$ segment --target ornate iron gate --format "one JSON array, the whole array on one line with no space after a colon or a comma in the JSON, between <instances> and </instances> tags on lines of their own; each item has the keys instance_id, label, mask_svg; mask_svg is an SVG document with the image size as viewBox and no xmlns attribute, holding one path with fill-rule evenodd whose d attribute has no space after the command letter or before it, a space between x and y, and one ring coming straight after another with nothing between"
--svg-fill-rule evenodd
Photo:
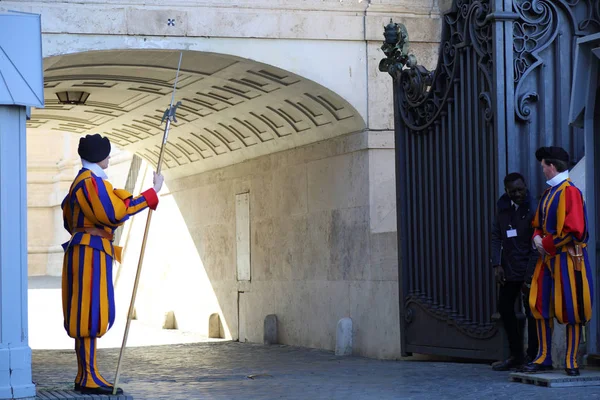
<instances>
[{"instance_id":1,"label":"ornate iron gate","mask_svg":"<svg viewBox=\"0 0 600 400\"><path fill-rule=\"evenodd\" d=\"M492 316L496 309L496 290L490 265L490 234L496 200L503 191L502 180L506 173L516 171L526 176L532 193L537 196L543 189L542 174L532 153L541 145L560 145L568 149L576 161L583 156L583 135L567 124L576 37L600 30L600 0L454 0L452 9L444 15L438 67L432 72L417 64L416 58L407 52L408 34L403 26L391 23L386 28L383 49L387 57L381 61L380 69L393 77L394 89L399 256L400 308L402 351L488 359L502 358L503 338Z\"/></svg>"}]
</instances>

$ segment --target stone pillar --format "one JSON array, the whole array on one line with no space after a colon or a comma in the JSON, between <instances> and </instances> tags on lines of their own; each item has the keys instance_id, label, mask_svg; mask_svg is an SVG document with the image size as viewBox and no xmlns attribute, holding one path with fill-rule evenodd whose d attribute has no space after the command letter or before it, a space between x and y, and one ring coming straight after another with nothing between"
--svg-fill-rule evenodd
<instances>
[{"instance_id":1,"label":"stone pillar","mask_svg":"<svg viewBox=\"0 0 600 400\"><path fill-rule=\"evenodd\" d=\"M208 337L211 338L223 338L223 330L222 325L220 320L220 316L218 313L214 313L210 315L209 320Z\"/></svg>"},{"instance_id":2,"label":"stone pillar","mask_svg":"<svg viewBox=\"0 0 600 400\"><path fill-rule=\"evenodd\" d=\"M353 323L351 318L346 317L339 320L336 331L336 340L335 355L340 356L348 356L352 355L353 349Z\"/></svg>"},{"instance_id":3,"label":"stone pillar","mask_svg":"<svg viewBox=\"0 0 600 400\"><path fill-rule=\"evenodd\" d=\"M32 382L31 371L31 350L28 344L27 282L27 225L26 172L26 106L0 106L0 399L33 398L36 394L35 386Z\"/></svg>"},{"instance_id":4,"label":"stone pillar","mask_svg":"<svg viewBox=\"0 0 600 400\"><path fill-rule=\"evenodd\" d=\"M269 345L278 343L277 315L271 314L265 317L264 324L264 336L263 340L264 344Z\"/></svg>"}]
</instances>

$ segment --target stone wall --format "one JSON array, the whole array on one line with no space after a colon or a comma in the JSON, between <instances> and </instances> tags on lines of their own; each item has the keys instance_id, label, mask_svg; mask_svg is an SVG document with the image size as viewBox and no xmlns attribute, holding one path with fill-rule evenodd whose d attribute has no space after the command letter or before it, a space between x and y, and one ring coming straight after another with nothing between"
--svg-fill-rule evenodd
<instances>
[{"instance_id":1,"label":"stone wall","mask_svg":"<svg viewBox=\"0 0 600 400\"><path fill-rule=\"evenodd\" d=\"M170 193L162 194L158 212L154 214L137 309L137 319L161 325L167 312L173 312L179 328L207 332L211 313L219 313L225 328L225 337L253 342L262 342L264 318L269 314L277 314L280 343L328 349L334 349L336 324L341 317L353 318L355 354L381 358L399 358L398 290L395 232L390 231L396 214L384 210L383 204L392 202L380 187L390 190L389 183L382 179L382 149L368 148L374 146L384 147L386 143L370 141L369 133L362 132L253 160L223 169L168 182ZM236 194L249 193L251 281L238 281L236 267ZM136 261L139 235L130 235L124 268L130 275ZM146 216L135 218L133 231L141 229ZM387 198L374 207L371 200L379 196Z\"/></svg>"},{"instance_id":2,"label":"stone wall","mask_svg":"<svg viewBox=\"0 0 600 400\"><path fill-rule=\"evenodd\" d=\"M57 276L61 274L64 251L60 245L69 239L69 235L63 228L62 212L60 205L69 188L74 177L81 166L77 153L78 136L72 134L55 132L33 133L28 132L27 141L27 171L28 233L28 276L45 275ZM132 155L124 152L120 152L118 148L113 148L111 163L108 173L114 178L113 182L120 187L124 185Z\"/></svg>"},{"instance_id":3,"label":"stone wall","mask_svg":"<svg viewBox=\"0 0 600 400\"><path fill-rule=\"evenodd\" d=\"M387 132L360 132L354 134L263 157L222 169L167 182L158 211L154 214L136 308L137 318L147 324L165 326L166 315L173 312L177 328L208 334L209 316L216 313L220 314L225 338L262 342L264 316L273 313L279 318L279 342L328 349L335 347L335 325L340 318L351 317L354 321L356 354L382 358L399 357L399 338L393 158L393 140ZM60 244L69 239L62 226L60 203L80 165L76 155L77 135L55 133L44 136L31 135L29 146L29 275L61 275L62 251ZM125 224L119 245L125 246L124 262L114 268L119 315L124 315L128 306L147 214L143 212ZM239 282L236 278L236 220L235 195L249 192L251 282ZM124 187L132 156L114 149L108 174L115 187ZM151 170L145 162L134 189L136 194L151 186Z\"/></svg>"},{"instance_id":4,"label":"stone wall","mask_svg":"<svg viewBox=\"0 0 600 400\"><path fill-rule=\"evenodd\" d=\"M29 134L27 138L27 164L28 174L27 178L28 198L28 233L29 275L46 275L49 270L56 269L55 255L62 251L57 246L58 227L63 224L57 224L60 207L59 193L61 192L60 181L56 178L59 174L59 165L67 151L70 135L66 134L43 135L37 134Z\"/></svg>"}]
</instances>

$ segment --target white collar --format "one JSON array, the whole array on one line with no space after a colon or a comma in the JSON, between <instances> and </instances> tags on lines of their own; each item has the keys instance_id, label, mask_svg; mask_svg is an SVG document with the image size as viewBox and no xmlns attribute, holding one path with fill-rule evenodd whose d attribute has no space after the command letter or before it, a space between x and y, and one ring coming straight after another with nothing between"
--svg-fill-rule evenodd
<instances>
[{"instance_id":1,"label":"white collar","mask_svg":"<svg viewBox=\"0 0 600 400\"><path fill-rule=\"evenodd\" d=\"M94 173L97 176L103 179L108 179L108 177L103 169L96 163L92 163L86 160L82 159L82 166L87 169Z\"/></svg>"},{"instance_id":2,"label":"white collar","mask_svg":"<svg viewBox=\"0 0 600 400\"><path fill-rule=\"evenodd\" d=\"M518 210L519 206L520 205L518 205L511 200L511 204L514 208L515 207L516 210Z\"/></svg>"},{"instance_id":3,"label":"white collar","mask_svg":"<svg viewBox=\"0 0 600 400\"><path fill-rule=\"evenodd\" d=\"M567 170L565 171L560 173L553 178L547 181L546 183L552 187L556 186L565 180L569 178L569 171Z\"/></svg>"}]
</instances>

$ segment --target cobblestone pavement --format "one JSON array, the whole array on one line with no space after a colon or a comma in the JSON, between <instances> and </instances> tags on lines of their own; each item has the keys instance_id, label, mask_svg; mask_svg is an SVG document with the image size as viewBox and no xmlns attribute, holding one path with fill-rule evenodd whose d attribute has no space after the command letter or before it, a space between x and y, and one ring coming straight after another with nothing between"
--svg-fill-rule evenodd
<instances>
[{"instance_id":1,"label":"cobblestone pavement","mask_svg":"<svg viewBox=\"0 0 600 400\"><path fill-rule=\"evenodd\" d=\"M122 388L136 400L149 399L307 399L449 399L541 399L600 398L600 386L574 389L552 389L508 382L508 373L494 373L488 365L438 362L396 361L383 361L354 357L340 358L327 351L285 346L271 346L223 341L207 343L205 337L197 334L146 326L133 320L121 377ZM60 279L55 277L29 278L29 312L30 343L33 350L33 378L39 390L67 390L71 388L76 372L76 359L72 350L73 342L66 334L62 325ZM113 380L125 322L119 320L112 330L99 341L99 369L109 381Z\"/></svg>"},{"instance_id":2,"label":"cobblestone pavement","mask_svg":"<svg viewBox=\"0 0 600 400\"><path fill-rule=\"evenodd\" d=\"M459 363L403 361L383 361L354 357L340 358L327 351L285 346L276 346L231 342L217 342L163 346L139 347L127 349L122 371L122 381L125 392L137 399L344 399L510 399L545 399L600 398L600 386L568 389L548 388L508 382L508 373L493 372L488 365ZM70 350L33 350L33 375L39 389L63 389L71 385L76 372L75 357ZM112 381L119 349L100 349L99 369Z\"/></svg>"}]
</instances>

